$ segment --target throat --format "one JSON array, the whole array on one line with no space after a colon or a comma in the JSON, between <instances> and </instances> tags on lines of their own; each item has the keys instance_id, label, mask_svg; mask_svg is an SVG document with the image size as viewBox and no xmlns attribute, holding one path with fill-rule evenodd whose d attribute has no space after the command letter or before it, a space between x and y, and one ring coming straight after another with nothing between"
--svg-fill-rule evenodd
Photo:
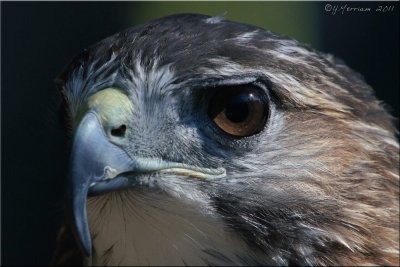
<instances>
[{"instance_id":1,"label":"throat","mask_svg":"<svg viewBox=\"0 0 400 267\"><path fill-rule=\"evenodd\" d=\"M138 189L114 192L100 196L89 198L87 204L88 218L91 231L93 250L92 257L87 259L87 265L203 265L240 264L240 255L248 249L244 242L224 225L223 220L214 214L200 210L193 204L183 199L170 196L160 191Z\"/></svg>"}]
</instances>

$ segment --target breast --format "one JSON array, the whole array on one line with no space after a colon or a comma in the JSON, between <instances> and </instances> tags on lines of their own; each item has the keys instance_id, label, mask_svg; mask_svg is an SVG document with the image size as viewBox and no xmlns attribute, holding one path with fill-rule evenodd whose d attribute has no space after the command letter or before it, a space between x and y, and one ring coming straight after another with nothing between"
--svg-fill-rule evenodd
<instances>
[{"instance_id":1,"label":"breast","mask_svg":"<svg viewBox=\"0 0 400 267\"><path fill-rule=\"evenodd\" d=\"M133 189L115 192L88 199L87 207L89 222L93 244L93 255L85 260L86 265L202 265L239 265L248 263L247 259L258 259L257 253L250 249L240 237L227 227L221 217L209 210L202 210L199 205L181 198L177 198L156 190Z\"/></svg>"}]
</instances>

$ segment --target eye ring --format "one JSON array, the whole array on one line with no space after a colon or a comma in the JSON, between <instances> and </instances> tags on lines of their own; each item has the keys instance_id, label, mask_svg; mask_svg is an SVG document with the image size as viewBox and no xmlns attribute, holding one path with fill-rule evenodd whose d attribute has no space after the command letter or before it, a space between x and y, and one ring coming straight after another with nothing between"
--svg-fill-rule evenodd
<instances>
[{"instance_id":1,"label":"eye ring","mask_svg":"<svg viewBox=\"0 0 400 267\"><path fill-rule=\"evenodd\" d=\"M261 132L264 128L268 119L269 111L268 99L264 92L258 88L252 85L236 85L232 86L224 86L217 89L210 99L207 111L209 117L219 129L231 137L240 138L251 136Z\"/></svg>"}]
</instances>

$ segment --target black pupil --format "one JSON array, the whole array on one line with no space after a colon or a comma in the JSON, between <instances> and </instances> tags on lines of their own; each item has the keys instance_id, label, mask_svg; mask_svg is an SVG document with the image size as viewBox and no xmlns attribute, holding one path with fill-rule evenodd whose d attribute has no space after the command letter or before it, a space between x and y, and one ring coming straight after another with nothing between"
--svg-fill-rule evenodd
<instances>
[{"instance_id":1,"label":"black pupil","mask_svg":"<svg viewBox=\"0 0 400 267\"><path fill-rule=\"evenodd\" d=\"M226 118L235 123L239 123L245 121L249 114L249 105L248 107L249 101L247 95L241 94L240 95L236 95L231 98L226 104L225 109Z\"/></svg>"}]
</instances>

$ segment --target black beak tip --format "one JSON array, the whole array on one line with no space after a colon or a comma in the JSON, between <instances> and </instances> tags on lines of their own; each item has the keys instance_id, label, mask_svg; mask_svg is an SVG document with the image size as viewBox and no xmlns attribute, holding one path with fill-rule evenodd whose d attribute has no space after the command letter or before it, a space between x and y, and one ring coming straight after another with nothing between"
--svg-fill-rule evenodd
<instances>
[{"instance_id":1,"label":"black beak tip","mask_svg":"<svg viewBox=\"0 0 400 267\"><path fill-rule=\"evenodd\" d=\"M91 244L90 240L88 244L86 241L83 245L82 243L82 249L81 249L83 252L84 256L89 257L91 256L92 249L91 248Z\"/></svg>"},{"instance_id":2,"label":"black beak tip","mask_svg":"<svg viewBox=\"0 0 400 267\"><path fill-rule=\"evenodd\" d=\"M87 187L83 191L84 192L79 192L74 196L73 201L73 205L71 209L72 213L72 218L73 232L76 240L83 254L90 257L92 248L91 237L87 219L86 204Z\"/></svg>"}]
</instances>

